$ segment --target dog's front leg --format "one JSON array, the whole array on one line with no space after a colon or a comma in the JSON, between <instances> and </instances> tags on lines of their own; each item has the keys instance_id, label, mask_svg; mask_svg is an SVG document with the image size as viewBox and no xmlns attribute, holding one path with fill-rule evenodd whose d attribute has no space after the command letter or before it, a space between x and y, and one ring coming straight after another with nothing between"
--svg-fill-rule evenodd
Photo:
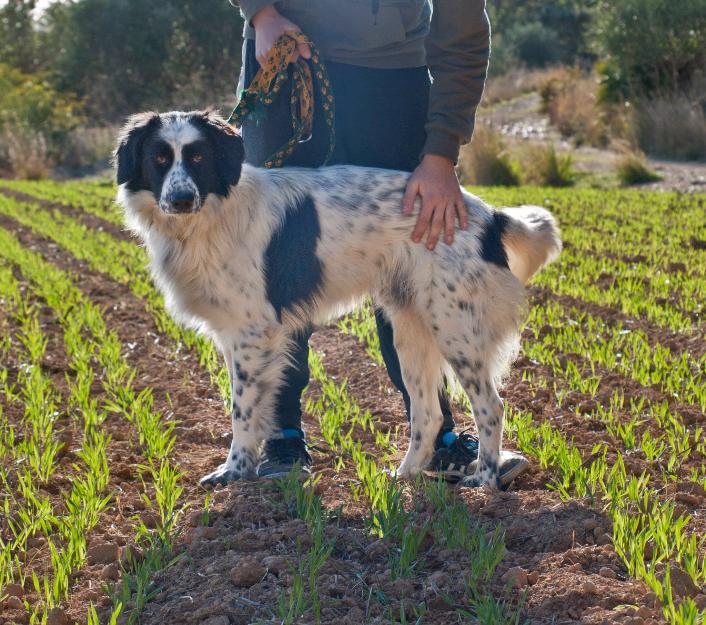
<instances>
[{"instance_id":1,"label":"dog's front leg","mask_svg":"<svg viewBox=\"0 0 706 625\"><path fill-rule=\"evenodd\" d=\"M213 472L203 477L199 483L206 486L255 477L255 469L259 460L260 446L271 432L272 415L276 382L280 377L283 364L283 359L279 352L272 349L271 341L267 339L265 330L250 328L230 341L220 341L229 374L232 400L231 417L233 436L227 460Z\"/></svg>"}]
</instances>

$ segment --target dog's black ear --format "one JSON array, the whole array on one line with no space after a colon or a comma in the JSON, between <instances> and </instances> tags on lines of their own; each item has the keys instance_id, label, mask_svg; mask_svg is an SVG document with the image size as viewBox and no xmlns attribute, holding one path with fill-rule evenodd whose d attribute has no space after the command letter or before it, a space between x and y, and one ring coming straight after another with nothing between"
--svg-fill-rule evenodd
<instances>
[{"instance_id":1,"label":"dog's black ear","mask_svg":"<svg viewBox=\"0 0 706 625\"><path fill-rule=\"evenodd\" d=\"M214 151L215 165L217 171L219 186L217 194L228 197L230 187L238 184L245 155L243 142L241 137L232 126L227 123L223 118L211 111L197 112L193 118L193 122L204 135Z\"/></svg>"},{"instance_id":2,"label":"dog's black ear","mask_svg":"<svg viewBox=\"0 0 706 625\"><path fill-rule=\"evenodd\" d=\"M113 160L116 168L118 185L128 183L128 187L134 190L138 190L139 182L141 174L142 147L147 136L162 124L159 115L153 112L147 112L134 115L130 117L120 133Z\"/></svg>"}]
</instances>

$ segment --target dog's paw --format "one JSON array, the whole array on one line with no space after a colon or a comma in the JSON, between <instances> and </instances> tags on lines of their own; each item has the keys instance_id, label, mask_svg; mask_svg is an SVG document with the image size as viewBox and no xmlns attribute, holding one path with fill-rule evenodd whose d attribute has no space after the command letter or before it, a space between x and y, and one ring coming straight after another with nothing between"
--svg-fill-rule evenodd
<instances>
[{"instance_id":1,"label":"dog's paw","mask_svg":"<svg viewBox=\"0 0 706 625\"><path fill-rule=\"evenodd\" d=\"M398 479L409 480L413 480L422 472L423 466L416 466L411 463L403 462L397 469L394 473L393 477Z\"/></svg>"},{"instance_id":2,"label":"dog's paw","mask_svg":"<svg viewBox=\"0 0 706 625\"><path fill-rule=\"evenodd\" d=\"M462 478L458 483L459 486L472 488L476 488L484 486L489 486L496 489L500 489L501 486L498 474L477 473L476 474Z\"/></svg>"},{"instance_id":3,"label":"dog's paw","mask_svg":"<svg viewBox=\"0 0 706 625\"><path fill-rule=\"evenodd\" d=\"M220 484L220 485L224 485L230 482L245 479L246 476L241 472L234 469L226 463L224 463L218 467L215 471L202 477L199 483L202 487L210 488Z\"/></svg>"}]
</instances>

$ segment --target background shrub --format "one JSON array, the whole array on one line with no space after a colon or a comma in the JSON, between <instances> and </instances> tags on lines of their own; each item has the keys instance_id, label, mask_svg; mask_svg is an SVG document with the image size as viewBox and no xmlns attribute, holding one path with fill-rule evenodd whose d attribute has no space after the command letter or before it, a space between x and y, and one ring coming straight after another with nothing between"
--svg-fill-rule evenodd
<instances>
[{"instance_id":1,"label":"background shrub","mask_svg":"<svg viewBox=\"0 0 706 625\"><path fill-rule=\"evenodd\" d=\"M517 165L511 158L500 133L489 127L479 124L475 130L473 141L462 149L458 170L462 184L469 184L495 186L516 186L520 184L520 178Z\"/></svg>"},{"instance_id":2,"label":"background shrub","mask_svg":"<svg viewBox=\"0 0 706 625\"><path fill-rule=\"evenodd\" d=\"M647 164L643 153L632 152L627 154L618 161L617 168L618 177L621 183L626 186L645 184L655 182L661 180L661 177L651 170Z\"/></svg>"}]
</instances>

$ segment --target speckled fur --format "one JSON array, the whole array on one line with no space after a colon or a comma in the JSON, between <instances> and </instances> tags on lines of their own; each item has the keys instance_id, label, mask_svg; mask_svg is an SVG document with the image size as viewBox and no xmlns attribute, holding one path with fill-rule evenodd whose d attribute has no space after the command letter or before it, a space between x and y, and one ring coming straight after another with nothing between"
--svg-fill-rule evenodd
<instances>
[{"instance_id":1,"label":"speckled fur","mask_svg":"<svg viewBox=\"0 0 706 625\"><path fill-rule=\"evenodd\" d=\"M503 405L495 388L517 347L519 327L524 309L524 281L558 254L561 245L554 220L546 210L535 207L503 210L509 221L503 240L512 271L481 258L479 236L492 220L493 211L478 198L463 192L469 215L469 229L458 233L453 246L441 244L433 252L409 240L416 218L401 215L402 196L408 179L407 173L347 166L312 169L262 170L244 165L239 182L225 198L209 194L195 214L167 215L150 191L132 192L123 184L117 192L129 225L144 242L150 255L152 272L172 314L186 324L212 337L224 356L231 380L233 441L226 462L202 481L206 484L253 476L263 443L272 433L274 400L288 356L290 335L307 325L324 323L352 308L370 293L383 308L392 323L404 381L411 398L411 443L397 473L411 479L428 464L442 419L437 390L445 373L452 369L471 399L481 444L477 473L466 480L470 485L496 484L503 425ZM315 295L284 310L280 318L267 298L264 252L288 210L307 195L313 200L322 229L315 250L323 271ZM193 131L186 123L173 130L174 142Z\"/></svg>"}]
</instances>

